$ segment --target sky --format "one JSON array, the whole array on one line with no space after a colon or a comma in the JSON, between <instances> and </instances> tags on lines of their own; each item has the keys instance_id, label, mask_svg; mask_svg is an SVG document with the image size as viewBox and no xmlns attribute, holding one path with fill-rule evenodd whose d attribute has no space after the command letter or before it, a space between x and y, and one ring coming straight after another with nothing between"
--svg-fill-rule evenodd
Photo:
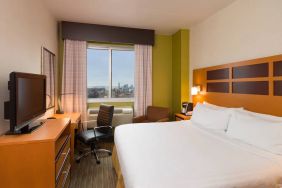
<instances>
[{"instance_id":1,"label":"sky","mask_svg":"<svg viewBox=\"0 0 282 188\"><path fill-rule=\"evenodd\" d=\"M87 82L88 87L99 86L109 86L109 56L110 50L100 50L89 48L87 51ZM112 80L113 86L118 86L118 82L122 85L126 84L133 85L134 83L134 62L135 60L134 51L114 50L112 52Z\"/></svg>"}]
</instances>

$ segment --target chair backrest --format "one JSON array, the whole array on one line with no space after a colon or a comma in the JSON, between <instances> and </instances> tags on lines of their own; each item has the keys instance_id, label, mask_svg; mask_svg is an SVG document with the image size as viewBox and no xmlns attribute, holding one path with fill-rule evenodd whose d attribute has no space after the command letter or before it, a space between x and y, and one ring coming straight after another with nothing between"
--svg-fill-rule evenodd
<instances>
[{"instance_id":1,"label":"chair backrest","mask_svg":"<svg viewBox=\"0 0 282 188\"><path fill-rule=\"evenodd\" d=\"M153 121L154 122L160 120L164 118L169 118L169 109L164 107L148 106L147 109L147 118L149 121Z\"/></svg>"},{"instance_id":2,"label":"chair backrest","mask_svg":"<svg viewBox=\"0 0 282 188\"><path fill-rule=\"evenodd\" d=\"M100 126L112 126L112 122L114 110L114 106L106 105L100 105L100 106L97 119L97 124L98 128Z\"/></svg>"}]
</instances>

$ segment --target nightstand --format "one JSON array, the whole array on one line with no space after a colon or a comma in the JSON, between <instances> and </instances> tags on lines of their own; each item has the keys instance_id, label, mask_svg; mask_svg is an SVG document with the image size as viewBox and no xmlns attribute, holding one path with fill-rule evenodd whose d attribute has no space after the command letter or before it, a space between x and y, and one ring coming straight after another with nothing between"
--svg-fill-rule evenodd
<instances>
[{"instance_id":1,"label":"nightstand","mask_svg":"<svg viewBox=\"0 0 282 188\"><path fill-rule=\"evenodd\" d=\"M187 115L189 116L180 113L176 113L175 116L175 120L178 121L186 120L190 120L192 116L191 115Z\"/></svg>"}]
</instances>

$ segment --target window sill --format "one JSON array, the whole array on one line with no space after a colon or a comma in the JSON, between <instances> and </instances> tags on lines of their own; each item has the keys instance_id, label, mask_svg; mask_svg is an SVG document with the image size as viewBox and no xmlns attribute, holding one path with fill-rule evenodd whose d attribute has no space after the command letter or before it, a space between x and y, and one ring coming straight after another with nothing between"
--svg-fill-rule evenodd
<instances>
[{"instance_id":1,"label":"window sill","mask_svg":"<svg viewBox=\"0 0 282 188\"><path fill-rule=\"evenodd\" d=\"M89 103L94 103L109 102L134 102L134 98L90 98L86 101Z\"/></svg>"}]
</instances>

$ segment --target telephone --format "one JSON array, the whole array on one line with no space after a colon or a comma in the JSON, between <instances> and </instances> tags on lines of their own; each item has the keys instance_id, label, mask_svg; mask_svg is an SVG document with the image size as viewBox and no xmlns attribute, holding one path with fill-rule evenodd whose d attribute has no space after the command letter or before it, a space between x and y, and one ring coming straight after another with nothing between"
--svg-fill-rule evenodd
<instances>
[{"instance_id":1,"label":"telephone","mask_svg":"<svg viewBox=\"0 0 282 188\"><path fill-rule=\"evenodd\" d=\"M182 103L182 108L181 113L183 114L187 114L187 112L192 111L193 111L193 103L185 102Z\"/></svg>"}]
</instances>

